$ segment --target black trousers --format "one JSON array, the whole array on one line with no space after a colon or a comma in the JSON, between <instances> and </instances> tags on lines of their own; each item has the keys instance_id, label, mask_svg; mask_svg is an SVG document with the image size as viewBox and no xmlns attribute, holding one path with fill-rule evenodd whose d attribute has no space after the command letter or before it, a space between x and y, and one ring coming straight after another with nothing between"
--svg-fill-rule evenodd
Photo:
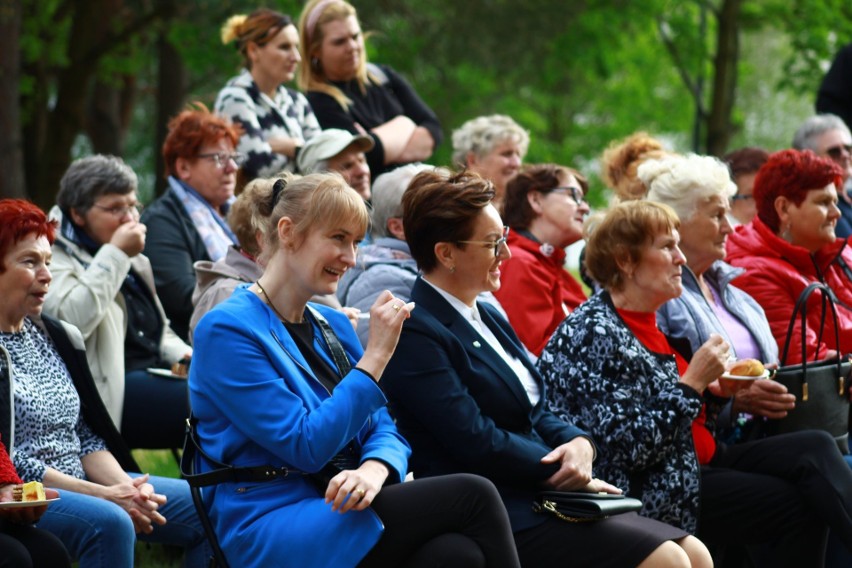
<instances>
[{"instance_id":1,"label":"black trousers","mask_svg":"<svg viewBox=\"0 0 852 568\"><path fill-rule=\"evenodd\" d=\"M125 395L121 428L121 434L130 448L155 449L182 448L185 431L185 420L189 415L188 381L184 379L173 379L150 374L143 370L128 372L125 377Z\"/></svg>"},{"instance_id":2,"label":"black trousers","mask_svg":"<svg viewBox=\"0 0 852 568\"><path fill-rule=\"evenodd\" d=\"M506 510L494 485L488 479L468 474L456 474L429 478L388 486L382 489L371 506L385 524L385 530L377 544L359 564L359 568L385 568L389 566L408 568L432 567L485 568L516 568L520 567Z\"/></svg>"},{"instance_id":3,"label":"black trousers","mask_svg":"<svg viewBox=\"0 0 852 568\"><path fill-rule=\"evenodd\" d=\"M823 431L803 431L730 446L720 445L709 467L702 468L701 505L698 537L710 545L719 544L766 545L760 548L764 555L761 565L794 568L823 567L828 526L852 551L852 473L831 437Z\"/></svg>"},{"instance_id":4,"label":"black trousers","mask_svg":"<svg viewBox=\"0 0 852 568\"><path fill-rule=\"evenodd\" d=\"M71 564L67 551L57 537L46 531L38 529L31 525L14 524L0 518L0 568L70 568Z\"/></svg>"}]
</instances>

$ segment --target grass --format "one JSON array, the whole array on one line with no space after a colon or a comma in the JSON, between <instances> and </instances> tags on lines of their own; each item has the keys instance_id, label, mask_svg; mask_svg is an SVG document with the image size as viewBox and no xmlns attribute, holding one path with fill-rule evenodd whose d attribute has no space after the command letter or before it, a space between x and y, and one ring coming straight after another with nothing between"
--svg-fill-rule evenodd
<instances>
[{"instance_id":1,"label":"grass","mask_svg":"<svg viewBox=\"0 0 852 568\"><path fill-rule=\"evenodd\" d=\"M140 568L180 568L182 564L183 553L181 548L142 542L137 542L135 553L135 567ZM164 477L179 477L179 468L170 450L134 450L133 455L143 472Z\"/></svg>"}]
</instances>

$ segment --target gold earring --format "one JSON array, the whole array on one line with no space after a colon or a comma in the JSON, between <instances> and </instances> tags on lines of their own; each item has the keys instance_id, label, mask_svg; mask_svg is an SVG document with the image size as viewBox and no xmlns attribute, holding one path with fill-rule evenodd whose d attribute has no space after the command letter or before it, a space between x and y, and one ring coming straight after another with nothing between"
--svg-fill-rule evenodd
<instances>
[{"instance_id":1,"label":"gold earring","mask_svg":"<svg viewBox=\"0 0 852 568\"><path fill-rule=\"evenodd\" d=\"M449 268L449 269L451 273L454 273L456 269L456 267L454 265Z\"/></svg>"}]
</instances>

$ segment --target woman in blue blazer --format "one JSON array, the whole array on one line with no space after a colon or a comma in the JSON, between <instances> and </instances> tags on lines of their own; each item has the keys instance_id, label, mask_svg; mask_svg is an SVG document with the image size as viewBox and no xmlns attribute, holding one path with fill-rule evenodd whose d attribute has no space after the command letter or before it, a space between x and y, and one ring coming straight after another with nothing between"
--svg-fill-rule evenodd
<instances>
[{"instance_id":1,"label":"woman in blue blazer","mask_svg":"<svg viewBox=\"0 0 852 568\"><path fill-rule=\"evenodd\" d=\"M544 489L620 493L617 488L592 476L595 447L589 435L545 409L545 386L510 326L492 307L476 302L478 293L499 289L501 263L512 255L506 245L507 231L491 201L494 195L492 183L470 173L424 172L413 179L403 198L403 221L411 252L423 274L414 284L411 299L418 306L404 326L383 383L400 430L413 446L412 467L416 478L463 472L489 477L496 485L507 509L523 567L578 566L669 566L712 567L708 551L701 542L680 529L630 513L591 523L571 523L531 510L536 493Z\"/></svg>"},{"instance_id":2,"label":"woman in blue blazer","mask_svg":"<svg viewBox=\"0 0 852 568\"><path fill-rule=\"evenodd\" d=\"M269 259L263 276L250 287L237 289L233 296L203 317L195 332L195 351L189 382L201 447L211 459L262 473L244 471L242 480L217 484L205 490L204 497L223 550L232 566L344 567L349 566L417 566L419 562L447 559L447 566L519 566L507 518L493 484L482 478L467 476L402 483L411 449L396 429L385 408L386 399L377 384L396 345L401 326L414 307L384 291L371 309L371 334L364 352L346 316L329 308L307 303L314 294L333 294L342 274L354 265L355 248L367 228L368 214L362 199L336 174L318 174L299 178L280 178L256 204L255 220L265 236ZM202 458L200 471L216 469ZM263 478L272 470L280 473L271 481Z\"/></svg>"}]
</instances>

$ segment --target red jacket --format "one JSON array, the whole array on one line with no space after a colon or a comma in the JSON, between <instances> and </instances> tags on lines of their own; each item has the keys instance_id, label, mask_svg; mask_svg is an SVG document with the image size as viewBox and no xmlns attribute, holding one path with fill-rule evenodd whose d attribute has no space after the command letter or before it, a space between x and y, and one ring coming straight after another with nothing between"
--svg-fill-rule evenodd
<instances>
[{"instance_id":1,"label":"red jacket","mask_svg":"<svg viewBox=\"0 0 852 568\"><path fill-rule=\"evenodd\" d=\"M747 269L743 275L734 280L733 284L750 294L763 308L779 348L779 356L783 358L783 349L791 316L799 295L809 283L819 281L829 286L840 300L837 309L840 332L840 347L836 345L833 321L828 313L819 350L819 358L825 358L825 349L835 349L844 354L852 352L852 280L843 266L843 262L852 270L852 251L845 240L840 238L813 254L778 237L756 217L751 223L736 228L727 241L728 263ZM821 299L818 291L809 300L806 339L808 360L813 360L817 346L821 314ZM797 317L787 360L781 364L801 363L801 320Z\"/></svg>"},{"instance_id":2,"label":"red jacket","mask_svg":"<svg viewBox=\"0 0 852 568\"><path fill-rule=\"evenodd\" d=\"M0 486L10 484L20 484L22 481L17 474L13 464L7 452L5 445L0 440Z\"/></svg>"},{"instance_id":3,"label":"red jacket","mask_svg":"<svg viewBox=\"0 0 852 568\"><path fill-rule=\"evenodd\" d=\"M537 356L541 353L553 332L567 315L587 299L582 287L564 268L565 250L555 249L548 257L541 250L542 245L516 232L510 232L507 242L513 256L501 265L501 287L494 294L507 314L511 325L525 346Z\"/></svg>"}]
</instances>

